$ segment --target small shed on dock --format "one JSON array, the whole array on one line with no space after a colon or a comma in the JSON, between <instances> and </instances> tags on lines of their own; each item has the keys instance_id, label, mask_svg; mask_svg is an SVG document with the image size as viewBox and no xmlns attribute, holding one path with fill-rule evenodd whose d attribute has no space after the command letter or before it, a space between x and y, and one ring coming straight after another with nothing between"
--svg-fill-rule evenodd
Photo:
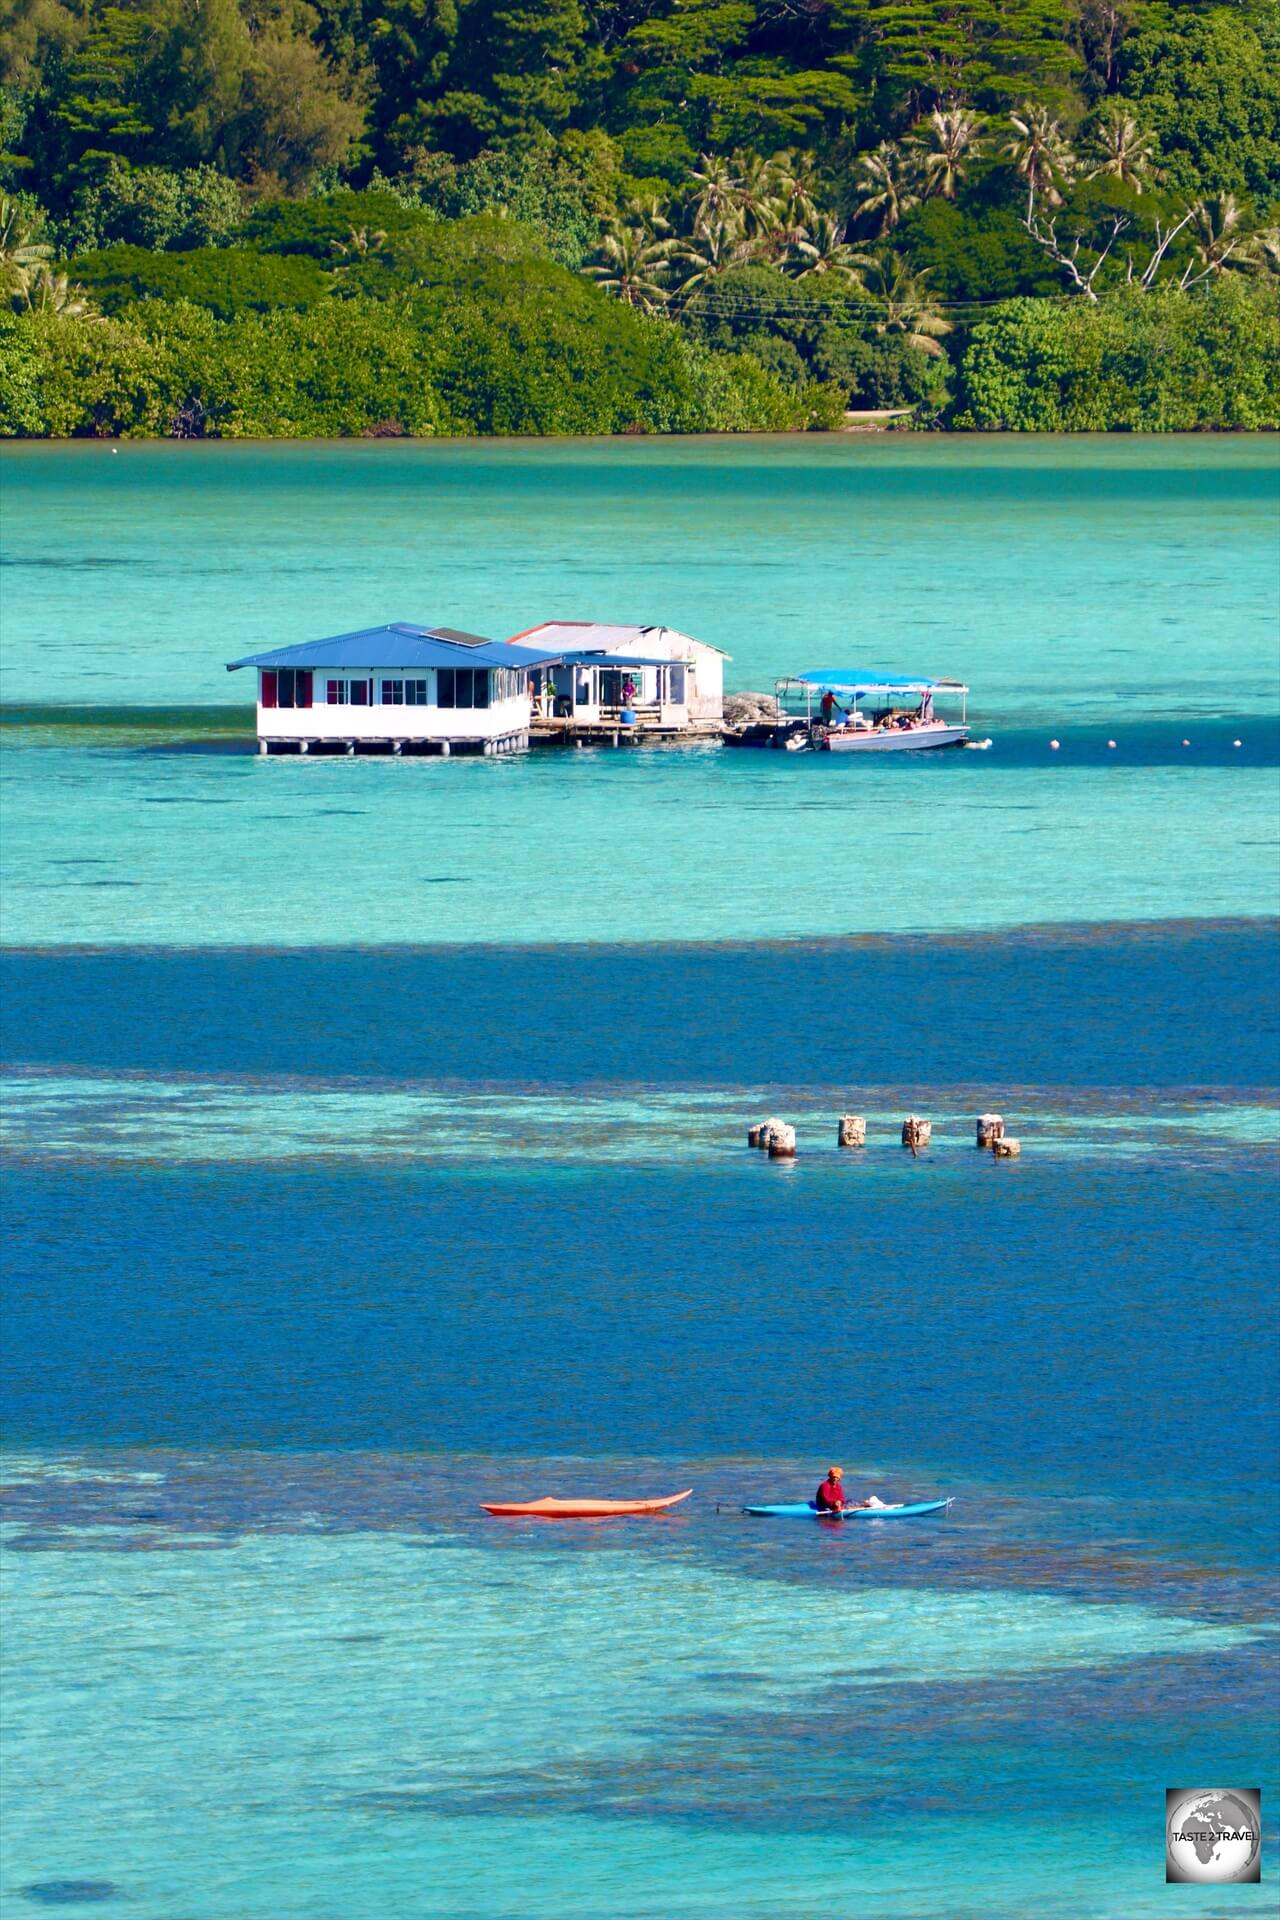
<instances>
[{"instance_id":1,"label":"small shed on dock","mask_svg":"<svg viewBox=\"0 0 1280 1920\"><path fill-rule=\"evenodd\" d=\"M399 622L247 656L228 663L228 670L255 669L258 681L257 730L261 752L505 753L528 746L532 705L529 676L548 662L549 650L501 643L456 629Z\"/></svg>"},{"instance_id":2,"label":"small shed on dock","mask_svg":"<svg viewBox=\"0 0 1280 1920\"><path fill-rule=\"evenodd\" d=\"M508 645L540 649L556 657L531 675L536 729L588 734L618 728L624 713L634 716L628 724L638 733L718 732L722 720L724 651L668 627L552 620L516 634Z\"/></svg>"}]
</instances>

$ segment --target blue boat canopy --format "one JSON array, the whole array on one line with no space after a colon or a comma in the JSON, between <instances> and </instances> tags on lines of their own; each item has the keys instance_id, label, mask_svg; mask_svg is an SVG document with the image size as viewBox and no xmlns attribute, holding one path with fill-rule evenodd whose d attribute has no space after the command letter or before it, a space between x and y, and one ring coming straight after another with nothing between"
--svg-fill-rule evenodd
<instances>
[{"instance_id":1,"label":"blue boat canopy","mask_svg":"<svg viewBox=\"0 0 1280 1920\"><path fill-rule=\"evenodd\" d=\"M967 693L969 688L959 681L904 675L889 675L879 671L847 668L829 668L821 670L810 670L789 677L802 684L848 693L881 692L916 693L934 692Z\"/></svg>"},{"instance_id":2,"label":"blue boat canopy","mask_svg":"<svg viewBox=\"0 0 1280 1920\"><path fill-rule=\"evenodd\" d=\"M491 640L446 628L405 623L396 623L258 653L226 663L228 672L244 668L446 668L464 666L530 668L561 658L558 654Z\"/></svg>"}]
</instances>

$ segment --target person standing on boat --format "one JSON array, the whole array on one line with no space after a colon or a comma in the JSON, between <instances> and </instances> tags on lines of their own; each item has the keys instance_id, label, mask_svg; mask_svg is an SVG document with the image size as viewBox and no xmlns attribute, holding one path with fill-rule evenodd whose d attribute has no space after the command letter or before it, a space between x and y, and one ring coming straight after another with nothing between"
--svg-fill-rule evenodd
<instances>
[{"instance_id":1,"label":"person standing on boat","mask_svg":"<svg viewBox=\"0 0 1280 1920\"><path fill-rule=\"evenodd\" d=\"M829 727L837 724L835 716L839 713L842 719L844 715L834 694L830 689L825 689L820 702L820 712L823 723Z\"/></svg>"},{"instance_id":2,"label":"person standing on boat","mask_svg":"<svg viewBox=\"0 0 1280 1920\"><path fill-rule=\"evenodd\" d=\"M848 1503L843 1486L842 1477L842 1468L838 1466L830 1466L826 1478L820 1486L815 1497L814 1505L821 1512L842 1512Z\"/></svg>"}]
</instances>

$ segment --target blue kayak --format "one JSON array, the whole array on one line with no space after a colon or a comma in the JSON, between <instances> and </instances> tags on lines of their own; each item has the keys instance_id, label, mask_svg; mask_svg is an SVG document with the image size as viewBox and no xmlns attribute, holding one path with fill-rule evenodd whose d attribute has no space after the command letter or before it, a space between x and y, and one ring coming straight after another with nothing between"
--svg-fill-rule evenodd
<instances>
[{"instance_id":1,"label":"blue kayak","mask_svg":"<svg viewBox=\"0 0 1280 1920\"><path fill-rule=\"evenodd\" d=\"M814 1502L749 1506L742 1509L745 1514L764 1517L791 1517L864 1520L912 1517L946 1511L953 1502L950 1498L909 1504L892 1505L873 1508L846 1508L841 1515L818 1509Z\"/></svg>"}]
</instances>

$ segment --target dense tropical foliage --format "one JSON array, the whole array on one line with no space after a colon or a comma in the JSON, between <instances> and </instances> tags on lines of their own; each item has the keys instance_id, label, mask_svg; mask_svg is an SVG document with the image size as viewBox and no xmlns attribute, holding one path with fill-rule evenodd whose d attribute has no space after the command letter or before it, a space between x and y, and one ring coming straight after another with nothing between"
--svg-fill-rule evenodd
<instances>
[{"instance_id":1,"label":"dense tropical foliage","mask_svg":"<svg viewBox=\"0 0 1280 1920\"><path fill-rule=\"evenodd\" d=\"M0 433L41 434L605 433L835 426L849 408L901 410L911 423L1024 430L1280 426L1280 8L1256 0L434 0L0 0Z\"/></svg>"}]
</instances>

